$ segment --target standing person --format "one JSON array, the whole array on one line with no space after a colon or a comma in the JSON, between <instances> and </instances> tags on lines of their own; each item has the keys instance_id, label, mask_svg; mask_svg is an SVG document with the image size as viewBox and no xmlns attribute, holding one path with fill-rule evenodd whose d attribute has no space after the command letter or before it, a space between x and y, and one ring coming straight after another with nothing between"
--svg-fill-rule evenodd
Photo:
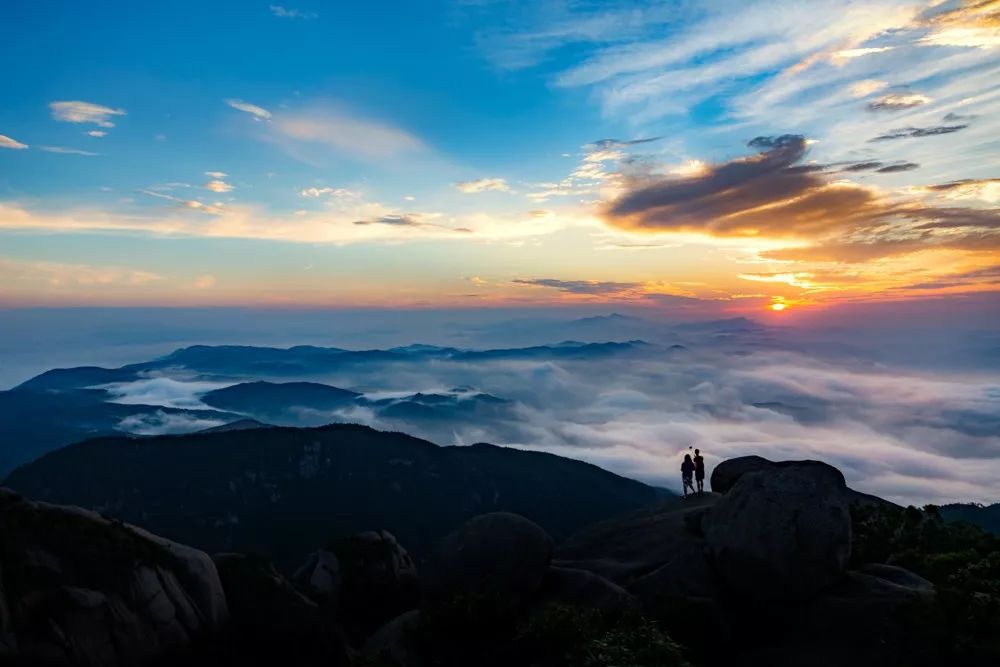
<instances>
[{"instance_id":1,"label":"standing person","mask_svg":"<svg viewBox=\"0 0 1000 667\"><path fill-rule=\"evenodd\" d=\"M692 477L695 470L695 465L693 462L690 454L685 454L684 460L681 467L683 492L684 497L688 497L688 490L690 489L693 494L694 488L692 481Z\"/></svg>"},{"instance_id":2,"label":"standing person","mask_svg":"<svg viewBox=\"0 0 1000 667\"><path fill-rule=\"evenodd\" d=\"M704 486L705 468L704 459L701 455L699 449L695 449L695 455L693 461L695 467L694 474L697 485L697 491L699 494L704 492Z\"/></svg>"}]
</instances>

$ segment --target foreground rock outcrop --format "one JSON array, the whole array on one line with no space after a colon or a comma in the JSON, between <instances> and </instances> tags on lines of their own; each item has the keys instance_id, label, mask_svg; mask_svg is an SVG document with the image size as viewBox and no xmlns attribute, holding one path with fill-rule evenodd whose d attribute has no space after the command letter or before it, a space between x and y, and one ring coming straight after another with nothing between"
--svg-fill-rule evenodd
<instances>
[{"instance_id":1,"label":"foreground rock outcrop","mask_svg":"<svg viewBox=\"0 0 1000 667\"><path fill-rule=\"evenodd\" d=\"M671 667L748 665L761 667L926 665L993 666L1000 651L988 643L990 628L1000 626L996 594L999 542L973 529L951 528L932 510L905 509L851 492L839 471L821 462L771 462L755 459L722 463L717 492L667 500L628 515L594 524L558 544L541 526L520 515L501 511L480 515L458 525L419 563L389 531L371 530L336 539L309 555L290 578L263 558L239 553L205 554L82 510L33 502L0 490L0 663L112 666L152 664L396 667L505 667L523 664L538 667Z\"/></svg>"},{"instance_id":2,"label":"foreground rock outcrop","mask_svg":"<svg viewBox=\"0 0 1000 667\"><path fill-rule=\"evenodd\" d=\"M346 667L351 661L347 640L333 611L312 600L296 588L266 561L257 557L240 554L217 554L215 558L230 606L232 618L225 634L203 650L188 657L204 664L295 665L301 667Z\"/></svg>"},{"instance_id":3,"label":"foreground rock outcrop","mask_svg":"<svg viewBox=\"0 0 1000 667\"><path fill-rule=\"evenodd\" d=\"M792 600L809 599L841 578L847 566L851 544L851 521L847 488L842 474L831 466L816 462L752 471L741 475L727 491L724 497L709 510L701 524L713 564L730 588L757 599Z\"/></svg>"},{"instance_id":4,"label":"foreground rock outcrop","mask_svg":"<svg viewBox=\"0 0 1000 667\"><path fill-rule=\"evenodd\" d=\"M227 600L214 563L206 553L169 541L132 526L110 521L88 510L30 501L0 488L0 661L60 665L132 665L183 650L199 638L221 627L228 619Z\"/></svg>"},{"instance_id":5,"label":"foreground rock outcrop","mask_svg":"<svg viewBox=\"0 0 1000 667\"><path fill-rule=\"evenodd\" d=\"M537 591L545 576L552 557L553 541L545 531L536 524L516 514L498 512L475 517L446 537L429 559L422 581L425 597L437 600L447 599L457 594L492 595L502 594L523 600Z\"/></svg>"}]
</instances>

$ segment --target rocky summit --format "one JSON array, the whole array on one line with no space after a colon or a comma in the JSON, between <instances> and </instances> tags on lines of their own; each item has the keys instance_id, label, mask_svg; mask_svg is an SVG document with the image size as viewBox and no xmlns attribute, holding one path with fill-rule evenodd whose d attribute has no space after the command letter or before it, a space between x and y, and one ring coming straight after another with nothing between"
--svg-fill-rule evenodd
<instances>
[{"instance_id":1,"label":"rocky summit","mask_svg":"<svg viewBox=\"0 0 1000 667\"><path fill-rule=\"evenodd\" d=\"M997 548L997 539L968 524L946 523L934 509L903 508L854 495L837 469L819 462L774 462L738 459L720 464L710 493L670 499L584 527L561 541L526 517L505 511L482 514L459 523L421 558L414 558L392 533L376 528L315 546L289 578L260 556L238 553L207 555L86 510L34 502L6 490L0 496L0 574L0 662L55 665L236 664L431 667L534 665L541 667L799 666L996 665Z\"/></svg>"}]
</instances>

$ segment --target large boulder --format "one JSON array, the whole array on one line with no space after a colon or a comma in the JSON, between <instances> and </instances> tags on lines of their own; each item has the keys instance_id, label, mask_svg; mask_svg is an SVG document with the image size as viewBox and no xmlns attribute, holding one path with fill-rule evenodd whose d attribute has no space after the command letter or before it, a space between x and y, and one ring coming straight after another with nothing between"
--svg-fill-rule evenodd
<instances>
[{"instance_id":1,"label":"large boulder","mask_svg":"<svg viewBox=\"0 0 1000 667\"><path fill-rule=\"evenodd\" d=\"M716 493L725 494L734 486L744 474L754 472L779 468L821 468L826 470L831 474L836 474L840 479L842 484L846 484L842 473L834 467L820 461L808 460L783 461L775 462L755 455L727 459L718 465L713 470L710 480L712 491Z\"/></svg>"},{"instance_id":2,"label":"large boulder","mask_svg":"<svg viewBox=\"0 0 1000 667\"><path fill-rule=\"evenodd\" d=\"M759 456L752 455L728 459L721 462L714 468L710 477L710 485L713 492L721 494L727 493L736 483L743 474L774 467L776 463Z\"/></svg>"},{"instance_id":3,"label":"large boulder","mask_svg":"<svg viewBox=\"0 0 1000 667\"><path fill-rule=\"evenodd\" d=\"M821 462L808 460L790 461L772 461L756 455L752 455L725 460L714 469L710 479L710 484L713 492L723 494L729 491L736 483L742 475L746 473L777 468L798 467L823 466L828 465ZM884 499L848 488L847 492L851 506L867 508L896 507L900 506Z\"/></svg>"},{"instance_id":4,"label":"large boulder","mask_svg":"<svg viewBox=\"0 0 1000 667\"><path fill-rule=\"evenodd\" d=\"M819 462L772 467L742 474L736 483L703 517L702 526L714 566L731 589L743 595L762 600L806 600L838 580L843 574L850 555L851 535L850 502L843 476L836 468Z\"/></svg>"},{"instance_id":5,"label":"large boulder","mask_svg":"<svg viewBox=\"0 0 1000 667\"><path fill-rule=\"evenodd\" d=\"M445 600L459 595L476 596L503 596L518 601L524 601L538 590L548 570L553 551L553 542L547 533L538 525L519 515L501 512L476 516L446 537L428 560L422 580L424 594L430 602Z\"/></svg>"},{"instance_id":6,"label":"large boulder","mask_svg":"<svg viewBox=\"0 0 1000 667\"><path fill-rule=\"evenodd\" d=\"M214 656L219 664L291 665L304 667L350 665L350 660L346 640L331 610L321 607L301 593L275 569L271 563L259 557L241 554L219 554L214 557L230 604L232 620L228 635L213 648L216 652Z\"/></svg>"},{"instance_id":7,"label":"large boulder","mask_svg":"<svg viewBox=\"0 0 1000 667\"><path fill-rule=\"evenodd\" d=\"M228 619L227 601L215 565L206 554L86 510L31 501L5 489L0 492L0 662L41 663L55 665L85 664L94 666L139 664L184 651L192 642L222 626Z\"/></svg>"},{"instance_id":8,"label":"large boulder","mask_svg":"<svg viewBox=\"0 0 1000 667\"><path fill-rule=\"evenodd\" d=\"M420 585L414 561L391 533L380 530L363 532L341 541L334 548L338 559L341 582L339 604L341 617L353 638L360 641L391 619L419 605L420 597Z\"/></svg>"}]
</instances>

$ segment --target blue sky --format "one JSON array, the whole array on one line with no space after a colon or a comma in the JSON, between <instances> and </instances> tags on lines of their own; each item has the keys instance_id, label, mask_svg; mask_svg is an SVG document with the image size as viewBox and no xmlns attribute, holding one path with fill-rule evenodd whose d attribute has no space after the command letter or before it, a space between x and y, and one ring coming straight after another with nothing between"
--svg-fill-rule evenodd
<instances>
[{"instance_id":1,"label":"blue sky","mask_svg":"<svg viewBox=\"0 0 1000 667\"><path fill-rule=\"evenodd\" d=\"M0 128L0 305L439 305L469 307L602 301L729 312L993 290L996 284L1000 74L996 2L686 2L449 2L414 3L238 2L113 3L35 2L5 4L0 60L6 74Z\"/></svg>"}]
</instances>

